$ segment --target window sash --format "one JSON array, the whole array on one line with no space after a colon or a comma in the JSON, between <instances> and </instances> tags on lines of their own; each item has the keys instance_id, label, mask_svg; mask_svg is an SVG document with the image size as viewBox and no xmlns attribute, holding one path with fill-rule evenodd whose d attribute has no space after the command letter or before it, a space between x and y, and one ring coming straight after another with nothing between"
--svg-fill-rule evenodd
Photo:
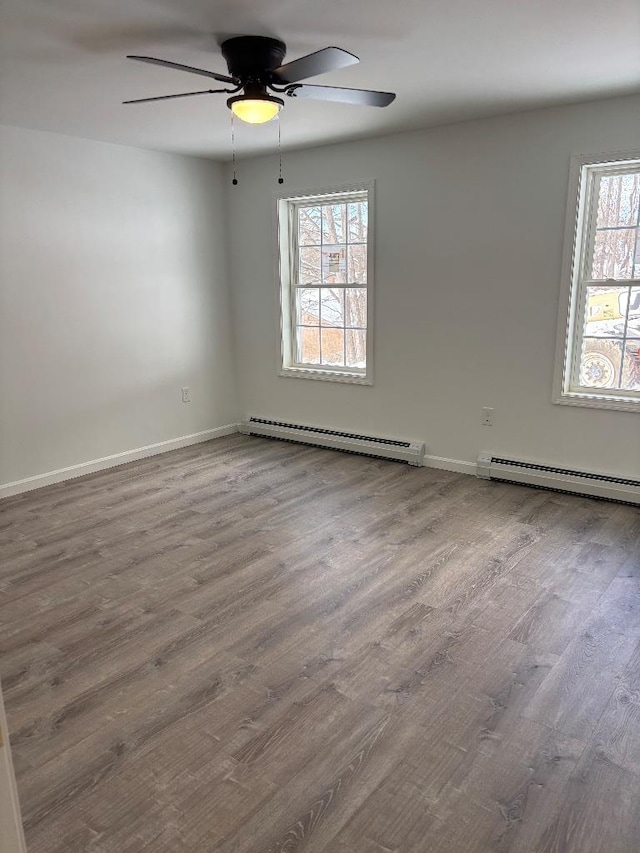
<instances>
[{"instance_id":1,"label":"window sash","mask_svg":"<svg viewBox=\"0 0 640 853\"><path fill-rule=\"evenodd\" d=\"M640 286L640 279L625 280L617 279L595 280L585 279L580 284L576 315L576 325L574 333L574 342L570 375L569 392L574 393L608 397L615 399L624 398L636 399L640 401L640 392L629 389L613 388L597 388L581 384L580 377L583 344L584 340L613 340L621 342L623 358L626 342L636 340L640 340L632 335L627 335L628 327L628 310L625 319L623 335L590 335L585 333L588 288L592 286L603 287L607 286L624 288L629 291L627 306L631 300L631 290ZM623 368L623 360L620 369L620 375Z\"/></svg>"},{"instance_id":2,"label":"window sash","mask_svg":"<svg viewBox=\"0 0 640 853\"><path fill-rule=\"evenodd\" d=\"M370 284L372 273L372 187L350 190L306 195L284 200L287 206L286 228L287 238L285 247L281 243L280 250L286 252L288 263L283 271L281 257L281 274L286 274L288 281L283 289L288 291L287 317L284 313L281 321L289 327L283 330L283 353L282 369L287 376L294 373L317 374L316 378L330 378L334 376L355 381L371 381L371 295ZM365 282L348 282L336 284L319 282L303 283L299 281L300 249L308 245L299 243L298 221L300 208L333 204L346 204L355 202L363 202L367 204L368 229L366 242L348 240L348 231L344 236L344 246L358 245L366 247L367 273ZM321 296L323 290L341 290L346 293L349 289L361 289L367 292L367 326L348 325L345 319L343 326L322 326L320 309L317 325L298 324L297 299L299 290L308 288L318 289ZM303 362L298 360L298 330L304 328L317 328L320 336L323 329L337 329L344 333L344 359L346 363L346 332L352 330L365 332L366 367ZM316 245L321 251L323 243ZM281 217L281 229L284 224Z\"/></svg>"},{"instance_id":3,"label":"window sash","mask_svg":"<svg viewBox=\"0 0 640 853\"><path fill-rule=\"evenodd\" d=\"M588 287L600 287L623 288L628 290L627 307L631 299L631 290L640 286L640 278L593 278L591 274L594 261L599 196L602 177L637 173L640 166L640 161L634 158L624 162L582 164L579 185L579 198L578 213L575 223L574 281L571 290L569 323L566 332L566 354L563 389L563 394L598 400L627 403L633 407L640 402L640 391L618 388L599 388L582 384L580 380L583 345L585 340L597 338L603 340L620 340L622 348L622 361L617 377L618 384L624 364L625 346L628 340L637 340L632 336L628 336L628 308L625 317L623 335L589 335L585 333ZM640 235L640 222L628 228L637 228Z\"/></svg>"}]
</instances>

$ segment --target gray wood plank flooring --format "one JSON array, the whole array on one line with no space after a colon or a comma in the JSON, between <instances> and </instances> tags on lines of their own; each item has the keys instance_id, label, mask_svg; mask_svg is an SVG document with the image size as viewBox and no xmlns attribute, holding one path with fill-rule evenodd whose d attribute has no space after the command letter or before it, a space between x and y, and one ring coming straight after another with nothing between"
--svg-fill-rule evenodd
<instances>
[{"instance_id":1,"label":"gray wood plank flooring","mask_svg":"<svg viewBox=\"0 0 640 853\"><path fill-rule=\"evenodd\" d=\"M11 498L0 503L0 667L29 853L294 853L637 853L640 849L640 512L635 508L478 480L466 476L236 435Z\"/></svg>"}]
</instances>

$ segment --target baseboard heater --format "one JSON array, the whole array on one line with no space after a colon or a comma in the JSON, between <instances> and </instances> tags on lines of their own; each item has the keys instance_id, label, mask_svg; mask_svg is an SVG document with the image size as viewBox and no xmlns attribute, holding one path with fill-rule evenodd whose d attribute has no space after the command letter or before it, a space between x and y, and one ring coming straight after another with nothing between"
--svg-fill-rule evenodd
<instances>
[{"instance_id":1,"label":"baseboard heater","mask_svg":"<svg viewBox=\"0 0 640 853\"><path fill-rule=\"evenodd\" d=\"M585 496L640 505L640 480L605 475L529 462L497 457L485 453L480 455L477 462L477 476L481 478L526 485L549 490L574 493Z\"/></svg>"},{"instance_id":2,"label":"baseboard heater","mask_svg":"<svg viewBox=\"0 0 640 853\"><path fill-rule=\"evenodd\" d=\"M273 438L292 442L309 444L357 454L400 461L416 466L422 466L425 448L423 443L413 442L346 432L305 425L282 422L253 417L249 417L238 427L241 433Z\"/></svg>"}]
</instances>

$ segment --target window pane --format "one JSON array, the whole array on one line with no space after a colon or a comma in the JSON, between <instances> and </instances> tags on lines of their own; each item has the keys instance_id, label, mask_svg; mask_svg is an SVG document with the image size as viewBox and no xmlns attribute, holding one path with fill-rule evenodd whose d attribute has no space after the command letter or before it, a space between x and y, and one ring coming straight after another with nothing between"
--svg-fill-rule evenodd
<instances>
[{"instance_id":1,"label":"window pane","mask_svg":"<svg viewBox=\"0 0 640 853\"><path fill-rule=\"evenodd\" d=\"M334 245L323 245L322 250L322 282L326 284L341 284L346 283L346 246Z\"/></svg>"},{"instance_id":2,"label":"window pane","mask_svg":"<svg viewBox=\"0 0 640 853\"><path fill-rule=\"evenodd\" d=\"M584 330L584 335L591 336L624 337L626 306L629 290L623 287L597 286L587 287L587 299Z\"/></svg>"},{"instance_id":3,"label":"window pane","mask_svg":"<svg viewBox=\"0 0 640 853\"><path fill-rule=\"evenodd\" d=\"M299 255L299 278L298 280L300 284L315 283L319 283L321 279L321 252L320 248L300 248Z\"/></svg>"},{"instance_id":4,"label":"window pane","mask_svg":"<svg viewBox=\"0 0 640 853\"><path fill-rule=\"evenodd\" d=\"M340 366L344 366L344 330L335 328L324 328L321 330L322 340L322 364Z\"/></svg>"},{"instance_id":5,"label":"window pane","mask_svg":"<svg viewBox=\"0 0 640 853\"><path fill-rule=\"evenodd\" d=\"M346 241L346 205L342 203L340 204L324 205L322 208L322 243L331 244L341 243Z\"/></svg>"},{"instance_id":6,"label":"window pane","mask_svg":"<svg viewBox=\"0 0 640 853\"><path fill-rule=\"evenodd\" d=\"M363 330L346 329L346 366L351 367L366 368L366 332Z\"/></svg>"},{"instance_id":7,"label":"window pane","mask_svg":"<svg viewBox=\"0 0 640 853\"><path fill-rule=\"evenodd\" d=\"M597 339L584 338L582 347L580 367L580 385L590 388L618 388L618 378L620 374L622 351L622 342L617 340Z\"/></svg>"},{"instance_id":8,"label":"window pane","mask_svg":"<svg viewBox=\"0 0 640 853\"><path fill-rule=\"evenodd\" d=\"M630 289L630 298L628 306L628 318L627 335L640 337L640 287L635 287ZM627 300L626 295L623 298L623 304L626 304Z\"/></svg>"},{"instance_id":9,"label":"window pane","mask_svg":"<svg viewBox=\"0 0 640 853\"><path fill-rule=\"evenodd\" d=\"M347 204L348 241L351 242L366 243L368 230L368 209L367 202L363 201L351 202Z\"/></svg>"},{"instance_id":10,"label":"window pane","mask_svg":"<svg viewBox=\"0 0 640 853\"><path fill-rule=\"evenodd\" d=\"M297 325L317 326L319 323L319 290L316 288L298 288L296 294L296 304Z\"/></svg>"},{"instance_id":11,"label":"window pane","mask_svg":"<svg viewBox=\"0 0 640 853\"><path fill-rule=\"evenodd\" d=\"M640 391L640 338L627 340L624 351L622 375L622 388L626 390L631 390Z\"/></svg>"},{"instance_id":12,"label":"window pane","mask_svg":"<svg viewBox=\"0 0 640 853\"><path fill-rule=\"evenodd\" d=\"M640 205L640 172L633 174L629 174L605 176L601 177L598 203L597 228L609 227L634 226L638 221L638 212Z\"/></svg>"},{"instance_id":13,"label":"window pane","mask_svg":"<svg viewBox=\"0 0 640 853\"><path fill-rule=\"evenodd\" d=\"M321 242L321 224L322 218L320 205L312 207L304 207L298 208L299 240L299 245L319 245Z\"/></svg>"},{"instance_id":14,"label":"window pane","mask_svg":"<svg viewBox=\"0 0 640 853\"><path fill-rule=\"evenodd\" d=\"M622 279L632 278L632 272L634 264L634 255L637 238L637 230L633 228L596 231L591 278L596 279L605 279L609 278Z\"/></svg>"},{"instance_id":15,"label":"window pane","mask_svg":"<svg viewBox=\"0 0 640 853\"><path fill-rule=\"evenodd\" d=\"M297 359L298 363L315 364L320 364L320 353L319 328L306 328L302 327L297 329Z\"/></svg>"},{"instance_id":16,"label":"window pane","mask_svg":"<svg viewBox=\"0 0 640 853\"><path fill-rule=\"evenodd\" d=\"M321 324L324 326L333 326L344 327L344 300L345 302L344 290L340 289L336 290L327 288L323 288L321 292Z\"/></svg>"},{"instance_id":17,"label":"window pane","mask_svg":"<svg viewBox=\"0 0 640 853\"><path fill-rule=\"evenodd\" d=\"M346 291L346 311L345 318L347 326L351 326L367 328L367 290L364 288L348 288Z\"/></svg>"},{"instance_id":18,"label":"window pane","mask_svg":"<svg viewBox=\"0 0 640 853\"><path fill-rule=\"evenodd\" d=\"M350 245L348 249L348 283L367 283L367 254L365 245Z\"/></svg>"}]
</instances>

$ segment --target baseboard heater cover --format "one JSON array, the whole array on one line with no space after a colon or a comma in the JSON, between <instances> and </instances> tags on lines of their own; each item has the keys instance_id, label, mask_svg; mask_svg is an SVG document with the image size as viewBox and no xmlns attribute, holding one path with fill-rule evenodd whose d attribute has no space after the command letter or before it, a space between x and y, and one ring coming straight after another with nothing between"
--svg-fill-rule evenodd
<instances>
[{"instance_id":1,"label":"baseboard heater cover","mask_svg":"<svg viewBox=\"0 0 640 853\"><path fill-rule=\"evenodd\" d=\"M239 431L244 434L260 436L330 448L347 452L405 462L415 466L422 466L425 449L424 443L399 440L352 433L299 424L282 422L253 417L249 417L240 426Z\"/></svg>"},{"instance_id":2,"label":"baseboard heater cover","mask_svg":"<svg viewBox=\"0 0 640 853\"><path fill-rule=\"evenodd\" d=\"M483 453L478 457L476 473L479 478L522 484L550 490L568 492L586 496L640 505L640 480L556 467L548 465L493 456L487 453Z\"/></svg>"}]
</instances>

